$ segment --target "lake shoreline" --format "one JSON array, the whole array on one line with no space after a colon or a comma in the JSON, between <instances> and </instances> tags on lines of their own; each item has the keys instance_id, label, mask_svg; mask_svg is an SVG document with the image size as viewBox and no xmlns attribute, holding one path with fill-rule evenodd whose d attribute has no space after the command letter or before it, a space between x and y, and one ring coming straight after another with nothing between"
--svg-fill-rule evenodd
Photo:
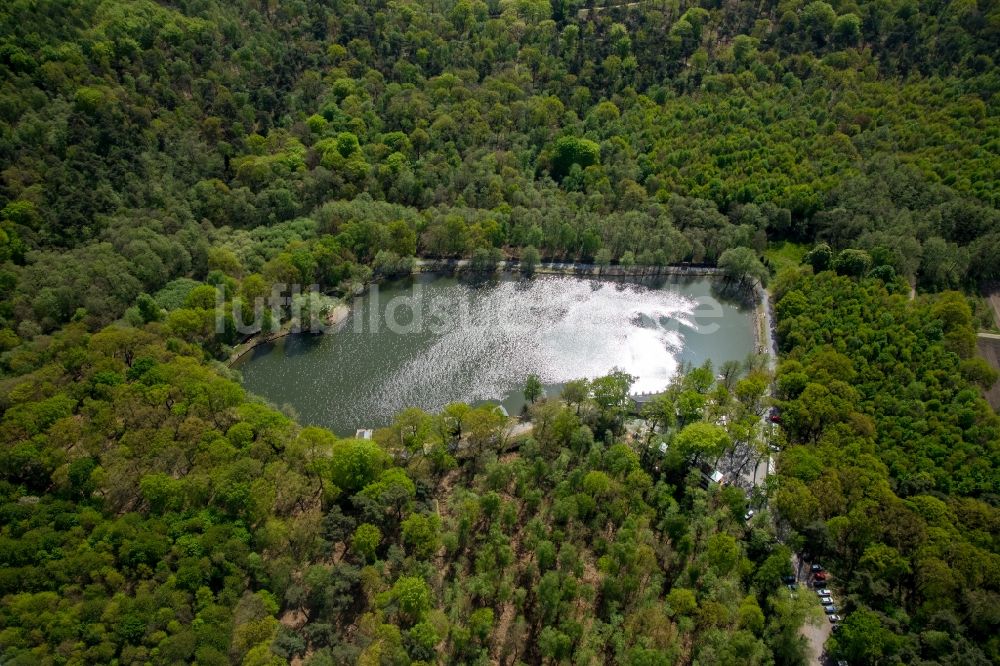
<instances>
[{"instance_id":1,"label":"lake shoreline","mask_svg":"<svg viewBox=\"0 0 1000 666\"><path fill-rule=\"evenodd\" d=\"M752 289L708 275L651 276L559 275L524 281L518 273L502 273L486 279L434 271L390 281L351 301L350 313L336 335L274 335L244 344L237 369L247 390L279 404L291 404L307 422L327 427L342 436L362 427L378 427L391 422L391 415L410 405L432 412L453 401L500 402L512 415L521 411L520 385L530 372L540 373L551 395L559 395L564 383L578 377L598 377L617 366L637 378L632 393L663 391L669 377L682 364L697 366L710 359L717 368L730 360L741 364L756 351ZM407 321L378 325L372 322L393 322L399 302L404 320L414 298L419 298L426 326L410 329ZM245 354L255 342L260 347L255 354ZM349 309L340 307L335 318L342 318Z\"/></svg>"},{"instance_id":2,"label":"lake shoreline","mask_svg":"<svg viewBox=\"0 0 1000 666\"><path fill-rule=\"evenodd\" d=\"M673 276L698 278L703 277L723 277L724 271L718 267L701 264L684 263L659 266L629 266L574 263L549 262L538 264L527 277L538 275L553 275L604 279L623 278L643 278ZM766 353L770 356L772 368L778 356L773 334L773 311L767 289L757 281L753 288L752 310L751 315L754 338L754 349L759 353ZM459 275L463 273L470 274L524 273L517 261L501 261L491 270L474 270L469 260L441 260L417 259L411 274L441 273Z\"/></svg>"},{"instance_id":3,"label":"lake shoreline","mask_svg":"<svg viewBox=\"0 0 1000 666\"><path fill-rule=\"evenodd\" d=\"M481 274L508 273L520 273L528 276L537 275L558 275L588 277L653 277L669 275L704 277L722 275L722 270L715 266L687 263L657 266L639 265L626 266L616 265L606 265L572 262L540 262L529 272L522 270L520 262L514 261L500 261L494 266L487 269L477 269L470 260L454 260L416 259L411 274L432 273L440 272L457 274L462 273Z\"/></svg>"},{"instance_id":4,"label":"lake shoreline","mask_svg":"<svg viewBox=\"0 0 1000 666\"><path fill-rule=\"evenodd\" d=\"M226 367L231 368L247 354L258 347L275 341L295 333L290 322L286 322L280 331L262 338L260 333L252 336L247 340L235 347L226 362ZM336 305L326 317L326 323L328 327L337 326L345 321L351 312L351 307L342 301Z\"/></svg>"},{"instance_id":5,"label":"lake shoreline","mask_svg":"<svg viewBox=\"0 0 1000 666\"><path fill-rule=\"evenodd\" d=\"M597 279L636 278L651 278L671 276L698 278L723 276L723 271L717 267L698 264L683 264L659 266L627 266L553 262L540 263L527 275L520 269L520 261L502 261L490 270L474 270L469 260L438 260L417 258L414 263L410 276L438 273L445 275L496 275L520 273L526 277L543 276L561 276ZM768 353L774 359L777 355L767 331L772 327L771 310L766 288L757 283L755 287L751 316L755 351ZM282 330L267 336L256 334L236 347L225 362L226 368L231 368L257 347L268 344L294 333L291 327L287 325ZM346 296L333 310L327 318L327 324L333 326L342 323L352 312ZM366 286L404 277L400 276L384 276L371 280Z\"/></svg>"}]
</instances>

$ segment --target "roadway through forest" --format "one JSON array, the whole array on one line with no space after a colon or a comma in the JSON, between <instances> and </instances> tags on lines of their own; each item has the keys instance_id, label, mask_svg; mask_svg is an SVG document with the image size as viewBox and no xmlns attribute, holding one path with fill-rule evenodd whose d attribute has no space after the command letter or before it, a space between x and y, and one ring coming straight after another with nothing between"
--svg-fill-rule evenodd
<instances>
[{"instance_id":1,"label":"roadway through forest","mask_svg":"<svg viewBox=\"0 0 1000 666\"><path fill-rule=\"evenodd\" d=\"M726 456L717 463L719 469L734 481L739 486L749 491L763 483L774 470L773 451L770 447L776 425L770 421L768 409L760 415L760 439L768 446L767 455L761 455L755 447L749 444L738 445ZM770 297L766 288L758 284L757 291L759 302L754 318L754 322L758 353L766 353L768 360L768 369L773 375L777 365L777 352L773 313ZM767 397L773 393L773 385L768 388Z\"/></svg>"},{"instance_id":2,"label":"roadway through forest","mask_svg":"<svg viewBox=\"0 0 1000 666\"><path fill-rule=\"evenodd\" d=\"M1000 371L1000 335L986 332L979 332L977 338L977 345L980 355L996 370ZM995 325L1000 329L1000 288L993 288L984 296L992 310ZM1000 410L1000 380L985 392L986 398L994 410Z\"/></svg>"},{"instance_id":3,"label":"roadway through forest","mask_svg":"<svg viewBox=\"0 0 1000 666\"><path fill-rule=\"evenodd\" d=\"M826 643L832 632L832 626L825 616L817 619L813 613L800 627L799 633L806 641L806 656L810 666L822 666ZM773 309L767 289L761 288L762 309L765 314L764 334L770 359L769 366L772 372L776 371L778 355L774 323ZM809 566L793 552L791 562L799 589L798 593L809 595L811 602L814 592L809 585ZM779 427L769 422L765 415L762 428L774 428ZM768 456L768 472L771 472L771 457Z\"/></svg>"},{"instance_id":4,"label":"roadway through forest","mask_svg":"<svg viewBox=\"0 0 1000 666\"><path fill-rule=\"evenodd\" d=\"M1000 328L1000 287L993 286L985 295L985 298L992 309L995 326Z\"/></svg>"},{"instance_id":5,"label":"roadway through forest","mask_svg":"<svg viewBox=\"0 0 1000 666\"><path fill-rule=\"evenodd\" d=\"M977 343L978 352L986 361L990 366L996 370L1000 371L1000 335L982 332L978 334ZM985 391L986 398L994 410L1000 410L1000 380L989 389Z\"/></svg>"},{"instance_id":6,"label":"roadway through forest","mask_svg":"<svg viewBox=\"0 0 1000 666\"><path fill-rule=\"evenodd\" d=\"M799 633L807 642L807 658L810 666L822 666L825 644L832 632L832 625L825 616L818 619L816 613L811 613L800 628ZM798 594L806 594L811 602L817 603L814 591L809 585L810 581L809 566L794 553L791 560L798 587Z\"/></svg>"},{"instance_id":7,"label":"roadway through forest","mask_svg":"<svg viewBox=\"0 0 1000 666\"><path fill-rule=\"evenodd\" d=\"M760 438L768 447L767 456L759 456L754 448L749 446L735 448L728 458L729 473L735 473L742 481L741 486L751 489L763 483L774 470L774 466L771 443L776 425L770 421L769 410L765 410L760 419ZM768 361L768 369L772 374L776 371L778 354L774 326L773 309L769 294L766 288L758 284L758 296L760 300L754 322L758 336L758 352L767 354ZM769 386L767 396L773 395L773 386Z\"/></svg>"}]
</instances>

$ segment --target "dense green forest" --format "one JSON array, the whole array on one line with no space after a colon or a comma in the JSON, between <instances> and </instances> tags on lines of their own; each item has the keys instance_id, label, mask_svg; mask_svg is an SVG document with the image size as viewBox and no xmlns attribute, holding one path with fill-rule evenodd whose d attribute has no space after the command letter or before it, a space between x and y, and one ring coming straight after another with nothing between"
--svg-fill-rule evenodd
<instances>
[{"instance_id":1,"label":"dense green forest","mask_svg":"<svg viewBox=\"0 0 1000 666\"><path fill-rule=\"evenodd\" d=\"M779 579L790 571L788 548L777 544L762 513L749 524L743 519L748 502L739 488L703 490L699 471L687 474L687 458L719 455L757 422L767 381L760 371L717 385L711 369L694 370L654 412L672 416L674 399L688 405L679 422L661 419L661 431L680 442L654 475L635 448L611 434L619 428L630 379L619 375L575 384L561 400L542 401L533 408L534 435L505 455L504 419L493 408L453 404L436 416L409 409L374 440L339 440L317 427L300 428L200 362L197 347L164 345L155 325L144 330L111 328L90 337L75 323L53 338L43 368L20 379L16 393L33 398L8 409L3 421L5 484L2 587L5 663L176 662L274 664L309 652L313 664L430 662L479 663L489 658L645 664L697 659L710 663L750 658L752 663L793 660L801 652L795 633L811 604L789 598ZM731 416L730 432L713 423L723 414Z\"/></svg>"},{"instance_id":2,"label":"dense green forest","mask_svg":"<svg viewBox=\"0 0 1000 666\"><path fill-rule=\"evenodd\" d=\"M1000 510L996 507L1000 461L1000 420L981 396L976 385L992 385L997 375L975 354L975 335L969 306L962 295L952 292L911 303L905 285L853 279L824 272L814 277L806 270L775 285L781 344L787 354L777 373L777 396L789 445L780 456L781 481L774 498L774 509L797 534L793 537L835 566L855 608L833 640L838 650L853 663L922 663L953 658L958 663L996 662L1000 656L997 607L1000 600Z\"/></svg>"},{"instance_id":3,"label":"dense green forest","mask_svg":"<svg viewBox=\"0 0 1000 666\"><path fill-rule=\"evenodd\" d=\"M369 2L356 0L9 0L0 9L0 661L5 664L448 663L799 664L805 657L799 628L817 609L781 586L793 549L807 548L825 559L845 600L845 621L826 647L851 664L1000 663L1000 423L979 394L997 375L975 356L975 324L963 294L1000 274L1000 2L934 0L592 3L534 0ZM216 327L216 295L249 305L277 283L317 284L333 296L347 295L374 278L407 271L413 258L469 258L487 270L504 257L656 266L689 261L765 278L756 258L782 242L812 248L803 262L772 277L782 361L773 380L760 358L739 367L692 369L644 413L653 431L636 437L623 428L629 378L617 375L579 383L531 408L532 435L512 437L494 410L455 403L437 415L408 409L372 441L335 438L247 395L223 360L240 339L231 317ZM755 427L772 401L782 410L777 474L750 499L736 488L703 487L699 466L744 445L767 455Z\"/></svg>"},{"instance_id":4,"label":"dense green forest","mask_svg":"<svg viewBox=\"0 0 1000 666\"><path fill-rule=\"evenodd\" d=\"M856 245L928 288L953 287L1000 275L999 74L993 62L1000 36L1000 10L993 2L793 2L729 5L670 3L594 9L540 1L374 4L347 2L16 2L0 8L2 207L2 322L23 338L82 316L91 327L109 323L142 292L153 293L178 276L204 279L213 267L238 275L258 270L257 256L211 257L209 250L297 220L302 233L267 238L266 248L332 234L321 270L337 260L362 261L392 247L384 223L403 219L417 238L397 249L435 256L467 256L478 250L536 246L545 256L593 258L603 248L611 260L714 262L730 246L764 247L769 239L824 240L837 249ZM332 200L353 201L358 208L319 212ZM305 274L305 281L341 279L342 275Z\"/></svg>"}]
</instances>

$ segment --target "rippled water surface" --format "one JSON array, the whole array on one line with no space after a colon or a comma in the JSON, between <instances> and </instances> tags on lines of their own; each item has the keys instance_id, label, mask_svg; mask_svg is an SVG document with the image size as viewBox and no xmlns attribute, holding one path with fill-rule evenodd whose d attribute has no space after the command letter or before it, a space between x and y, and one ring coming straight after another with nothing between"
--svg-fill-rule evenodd
<instances>
[{"instance_id":1,"label":"rippled water surface","mask_svg":"<svg viewBox=\"0 0 1000 666\"><path fill-rule=\"evenodd\" d=\"M351 315L340 329L330 334L290 336L254 351L239 366L246 388L279 405L291 404L303 422L325 426L341 434L352 434L356 428L385 426L399 410L411 405L434 411L452 401L500 401L513 415L524 405L521 390L527 374L538 373L549 393L556 393L564 382L581 377L594 378L618 366L636 377L635 393L664 389L682 362L698 364L710 358L717 367L727 360L743 360L753 349L751 310L713 294L711 279L671 279L647 284L568 277L537 277L529 281L507 278L476 284L448 277L422 276L385 284L356 301Z\"/></svg>"}]
</instances>

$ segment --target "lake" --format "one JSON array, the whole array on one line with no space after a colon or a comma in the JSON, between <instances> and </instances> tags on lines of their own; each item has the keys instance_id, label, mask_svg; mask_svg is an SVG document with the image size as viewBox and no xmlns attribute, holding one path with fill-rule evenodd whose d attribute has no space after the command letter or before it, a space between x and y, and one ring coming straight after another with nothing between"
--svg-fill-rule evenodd
<instances>
[{"instance_id":1,"label":"lake","mask_svg":"<svg viewBox=\"0 0 1000 666\"><path fill-rule=\"evenodd\" d=\"M529 373L539 375L549 395L556 395L567 380L598 377L618 367L636 377L633 394L663 390L682 364L698 365L710 358L717 369L726 360L742 361L754 350L753 311L747 305L718 296L713 278L662 277L655 280L610 280L564 276L537 276L531 279L506 276L484 281L470 281L449 277L423 275L373 286L363 297L355 298L350 315L334 333L288 336L253 350L237 365L247 389L280 406L291 405L303 423L325 426L341 435L353 435L356 428L383 427L403 408L414 405L433 413L450 402L498 401L514 416L523 406L522 386Z\"/></svg>"}]
</instances>

